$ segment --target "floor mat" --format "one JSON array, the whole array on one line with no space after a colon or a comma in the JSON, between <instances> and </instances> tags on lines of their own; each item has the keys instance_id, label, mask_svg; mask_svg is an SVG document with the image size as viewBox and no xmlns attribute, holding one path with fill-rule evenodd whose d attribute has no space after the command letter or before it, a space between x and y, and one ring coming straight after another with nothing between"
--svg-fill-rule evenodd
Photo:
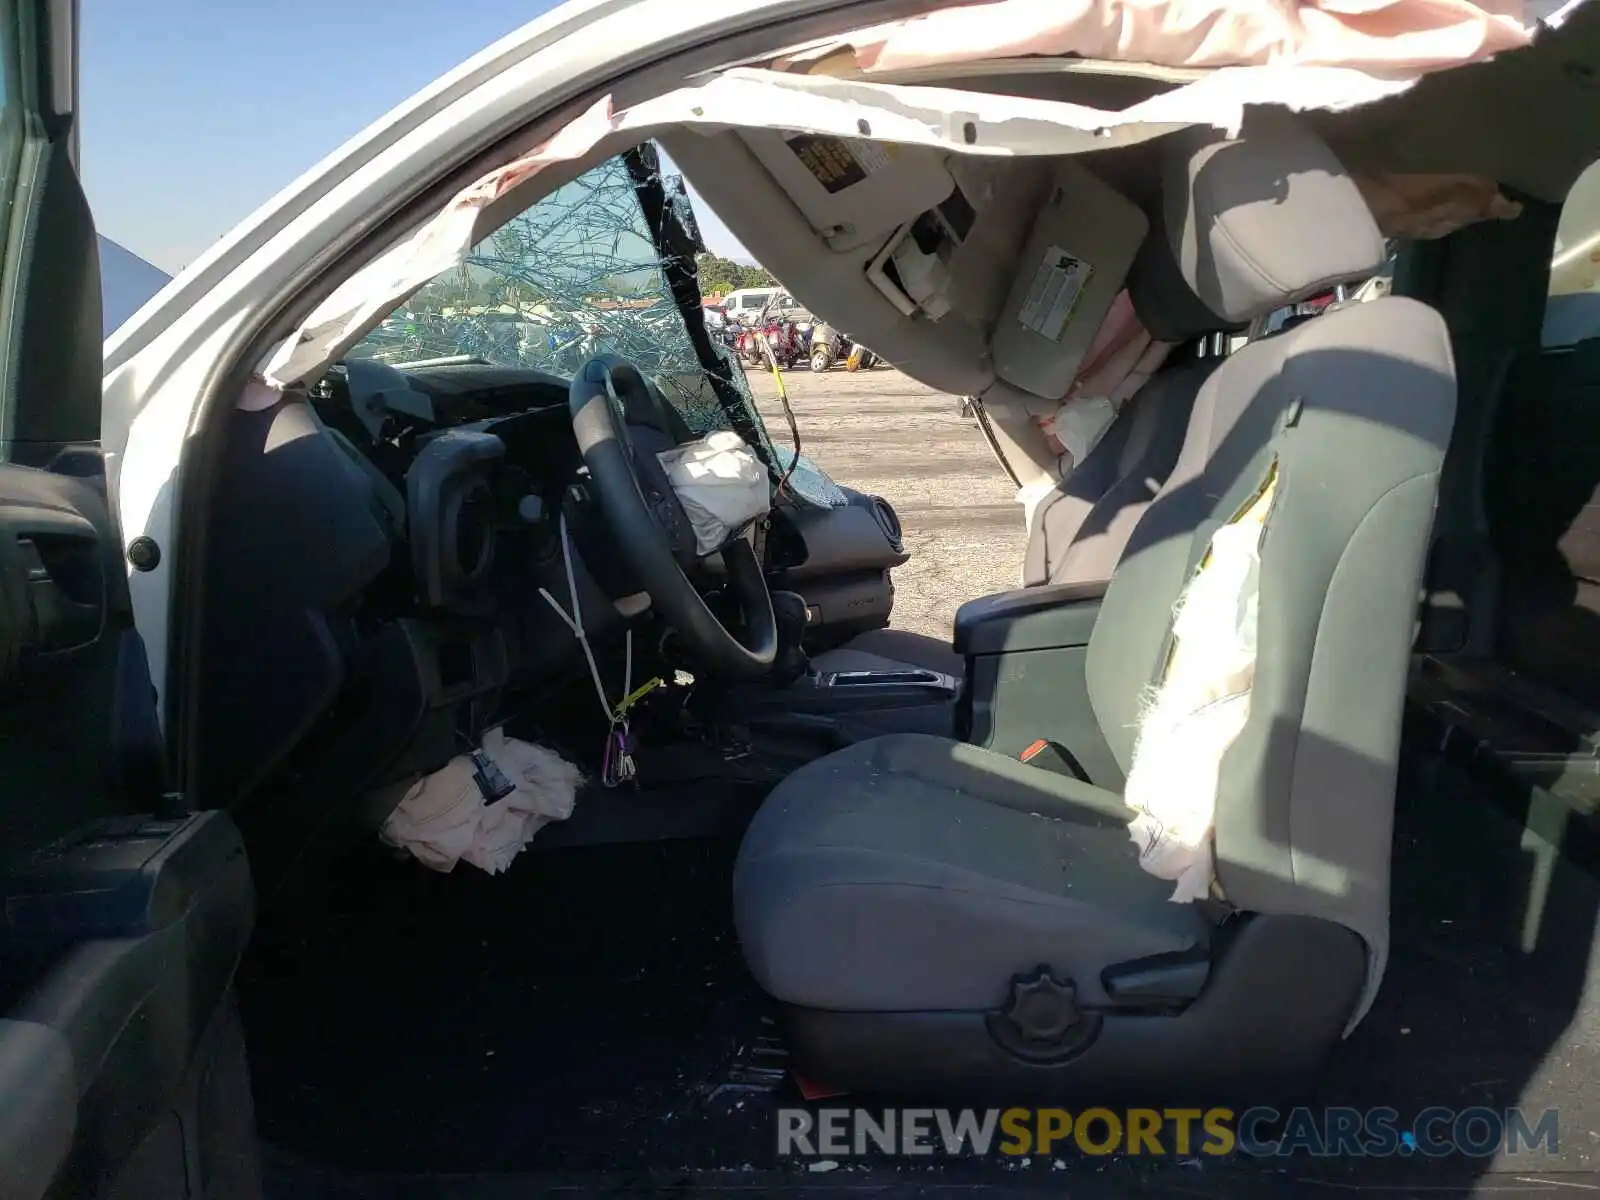
<instances>
[{"instance_id":1,"label":"floor mat","mask_svg":"<svg viewBox=\"0 0 1600 1200\"><path fill-rule=\"evenodd\" d=\"M1521 1174L1596 1170L1600 1164L1600 990L1596 985L1597 914L1600 910L1600 843L1590 822L1547 796L1487 792L1482 771L1469 772L1442 759L1413 765L1403 777L1396 831L1391 926L1392 945L1385 980L1374 1008L1331 1062L1318 1097L1324 1103L1392 1107L1408 1118L1426 1108L1558 1111L1558 1154L1501 1155L1477 1167Z\"/></svg>"},{"instance_id":2,"label":"floor mat","mask_svg":"<svg viewBox=\"0 0 1600 1200\"><path fill-rule=\"evenodd\" d=\"M313 1162L424 1173L551 1167L603 1170L655 1163L690 1166L724 1162L747 1127L752 1152L770 1144L770 1118L730 1083L743 1051L770 1032L762 999L744 972L730 924L731 840L634 844L523 856L500 878L469 870L439 875L364 847L340 859L298 893L293 911L268 916L240 980L263 1138Z\"/></svg>"}]
</instances>

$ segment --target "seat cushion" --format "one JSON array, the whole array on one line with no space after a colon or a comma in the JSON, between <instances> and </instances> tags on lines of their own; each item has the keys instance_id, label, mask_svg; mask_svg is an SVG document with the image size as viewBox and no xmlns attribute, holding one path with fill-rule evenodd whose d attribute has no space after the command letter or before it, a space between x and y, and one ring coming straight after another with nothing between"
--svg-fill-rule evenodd
<instances>
[{"instance_id":1,"label":"seat cushion","mask_svg":"<svg viewBox=\"0 0 1600 1200\"><path fill-rule=\"evenodd\" d=\"M912 667L930 670L960 678L965 670L964 660L948 642L898 629L879 629L862 634L841 646L818 655L812 661L815 669L821 671L896 671Z\"/></svg>"},{"instance_id":2,"label":"seat cushion","mask_svg":"<svg viewBox=\"0 0 1600 1200\"><path fill-rule=\"evenodd\" d=\"M790 776L769 797L746 833L734 879L735 918L746 958L762 988L791 1005L842 1011L992 1010L1007 999L1012 978L1045 964L1059 978L1073 978L1087 1004L1105 1001L1100 976L1106 966L1207 944L1211 926L1197 907L1167 902L1170 886L1141 870L1125 825L1130 815L1115 794L947 739L907 733L874 739L818 760Z\"/></svg>"}]
</instances>

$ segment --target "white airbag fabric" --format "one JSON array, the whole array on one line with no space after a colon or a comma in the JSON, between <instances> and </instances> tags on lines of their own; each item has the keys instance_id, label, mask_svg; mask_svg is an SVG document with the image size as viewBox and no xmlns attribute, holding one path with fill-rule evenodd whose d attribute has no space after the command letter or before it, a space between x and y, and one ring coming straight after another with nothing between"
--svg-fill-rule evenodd
<instances>
[{"instance_id":1,"label":"white airbag fabric","mask_svg":"<svg viewBox=\"0 0 1600 1200\"><path fill-rule=\"evenodd\" d=\"M570 817L581 776L578 768L550 750L506 736L497 728L484 735L482 750L514 786L512 792L489 805L475 781L472 757L463 754L413 785L379 830L382 841L406 851L432 869L448 873L462 860L493 875L504 871L544 825Z\"/></svg>"},{"instance_id":2,"label":"white airbag fabric","mask_svg":"<svg viewBox=\"0 0 1600 1200\"><path fill-rule=\"evenodd\" d=\"M1164 675L1142 713L1125 793L1126 804L1137 813L1129 828L1144 870L1177 883L1171 901L1183 904L1211 895L1214 877L1213 830L1221 761L1247 721L1256 663L1260 541L1272 491L1271 483L1243 515L1213 534L1205 561L1178 601L1172 630L1173 646Z\"/></svg>"},{"instance_id":3,"label":"white airbag fabric","mask_svg":"<svg viewBox=\"0 0 1600 1200\"><path fill-rule=\"evenodd\" d=\"M767 469L737 434L729 431L717 431L657 455L695 533L698 553L703 556L715 552L749 522L767 513L770 505L770 487Z\"/></svg>"},{"instance_id":4,"label":"white airbag fabric","mask_svg":"<svg viewBox=\"0 0 1600 1200\"><path fill-rule=\"evenodd\" d=\"M1108 396L1087 396L1064 403L1054 416L1049 418L1042 426L1046 434L1054 437L1073 466L1082 463L1108 430L1118 414L1118 405Z\"/></svg>"}]
</instances>

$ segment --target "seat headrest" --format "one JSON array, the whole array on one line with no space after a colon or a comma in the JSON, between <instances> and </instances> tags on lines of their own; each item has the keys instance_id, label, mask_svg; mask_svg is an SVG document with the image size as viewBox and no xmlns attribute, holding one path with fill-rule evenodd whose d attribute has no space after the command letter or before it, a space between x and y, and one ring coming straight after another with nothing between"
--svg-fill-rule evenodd
<instances>
[{"instance_id":1,"label":"seat headrest","mask_svg":"<svg viewBox=\"0 0 1600 1200\"><path fill-rule=\"evenodd\" d=\"M1191 129L1174 135L1164 163L1162 209L1167 240L1182 276L1201 304L1228 323L1241 323L1345 282L1377 273L1385 257L1385 243L1359 189L1331 150L1295 116L1281 109L1251 108L1238 139L1229 139L1214 129Z\"/></svg>"},{"instance_id":2,"label":"seat headrest","mask_svg":"<svg viewBox=\"0 0 1600 1200\"><path fill-rule=\"evenodd\" d=\"M1213 333L1238 331L1244 323L1229 322L1207 308L1190 286L1165 234L1165 223L1161 202L1146 205L1150 232L1143 242L1126 278L1129 298L1140 321L1155 340L1177 345Z\"/></svg>"}]
</instances>

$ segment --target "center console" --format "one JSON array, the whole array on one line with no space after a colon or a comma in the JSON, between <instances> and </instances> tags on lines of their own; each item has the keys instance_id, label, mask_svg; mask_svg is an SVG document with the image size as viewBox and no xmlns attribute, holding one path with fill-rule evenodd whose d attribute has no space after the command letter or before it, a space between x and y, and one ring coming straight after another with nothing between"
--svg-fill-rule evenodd
<instances>
[{"instance_id":1,"label":"center console","mask_svg":"<svg viewBox=\"0 0 1600 1200\"><path fill-rule=\"evenodd\" d=\"M1099 782L1120 783L1122 770L1101 732L1087 690L1087 646L1098 619L1105 583L1036 586L983 597L963 605L956 617L953 645L966 663L961 677L909 665L882 670L817 670L798 648L808 619L805 603L795 593L773 592L773 606L782 645L792 651L773 684L731 694L723 708L726 717L772 753L805 759L881 734L913 732L956 738L1004 755ZM1041 757L1040 746L1054 750Z\"/></svg>"},{"instance_id":2,"label":"center console","mask_svg":"<svg viewBox=\"0 0 1600 1200\"><path fill-rule=\"evenodd\" d=\"M1088 692L1087 649L1099 618L1105 582L1039 585L975 599L962 606L955 619L954 646L967 662L967 680L956 715L956 737L991 751L1112 788L1122 785L1122 768L1105 739Z\"/></svg>"},{"instance_id":3,"label":"center console","mask_svg":"<svg viewBox=\"0 0 1600 1200\"><path fill-rule=\"evenodd\" d=\"M793 685L783 699L785 706L795 711L829 713L841 713L954 703L960 694L961 682L959 678L930 670L909 667L890 671L810 671Z\"/></svg>"},{"instance_id":4,"label":"center console","mask_svg":"<svg viewBox=\"0 0 1600 1200\"><path fill-rule=\"evenodd\" d=\"M807 759L883 734L913 732L953 737L962 680L925 669L882 671L809 671L786 688L761 690L735 696L727 709L734 720L769 752Z\"/></svg>"},{"instance_id":5,"label":"center console","mask_svg":"<svg viewBox=\"0 0 1600 1200\"><path fill-rule=\"evenodd\" d=\"M730 692L721 706L724 721L759 743L766 752L803 761L874 736L896 732L922 732L952 737L962 679L939 672L907 666L884 671L815 669L801 648L810 616L805 600L794 592L773 592L773 610L779 633L780 650L772 681L760 686Z\"/></svg>"}]
</instances>

